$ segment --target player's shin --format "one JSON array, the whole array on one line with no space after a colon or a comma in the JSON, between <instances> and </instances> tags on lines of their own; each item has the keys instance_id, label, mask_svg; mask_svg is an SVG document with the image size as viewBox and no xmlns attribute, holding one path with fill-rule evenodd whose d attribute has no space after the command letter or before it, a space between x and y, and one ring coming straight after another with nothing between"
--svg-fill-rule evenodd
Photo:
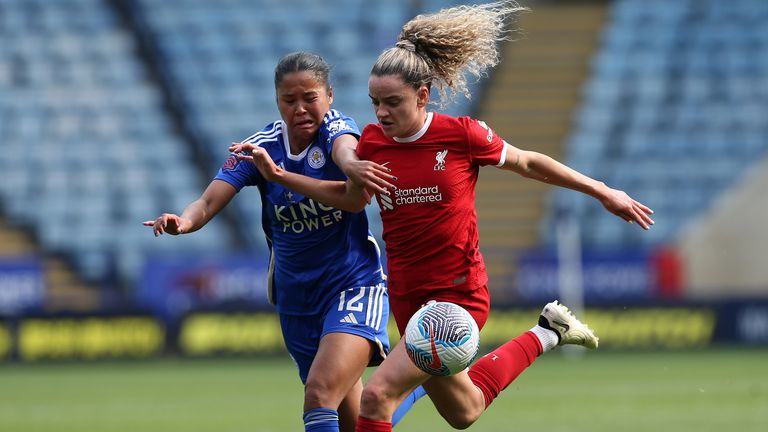
<instances>
[{"instance_id":1,"label":"player's shin","mask_svg":"<svg viewBox=\"0 0 768 432\"><path fill-rule=\"evenodd\" d=\"M535 334L529 331L506 343L478 360L469 370L470 379L483 392L486 407L513 381L543 352L542 346Z\"/></svg>"}]
</instances>

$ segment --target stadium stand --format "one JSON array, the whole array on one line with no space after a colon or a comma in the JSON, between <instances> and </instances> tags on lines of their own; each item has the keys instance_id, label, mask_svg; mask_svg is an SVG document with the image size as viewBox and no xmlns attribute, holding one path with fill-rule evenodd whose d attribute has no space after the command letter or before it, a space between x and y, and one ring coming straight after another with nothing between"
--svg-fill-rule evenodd
<instances>
[{"instance_id":1,"label":"stadium stand","mask_svg":"<svg viewBox=\"0 0 768 432\"><path fill-rule=\"evenodd\" d=\"M279 116L274 106L273 69L279 56L302 49L320 52L334 65L335 105L358 120L361 127L374 120L366 94L368 71L380 49L391 45L405 20L422 10L436 10L452 2L402 0L369 4L352 0L326 3L290 1L121 0L0 0L0 93L0 134L2 138L0 204L8 225L7 244L14 244L28 232L30 245L14 249L64 257L87 282L131 286L145 259L159 252L190 251L211 252L244 246L255 251L265 246L259 229L260 201L255 190L244 192L235 205L239 224L234 233L223 220L215 220L196 235L167 241L154 239L140 223L165 211L178 212L198 195L223 160L229 143L247 136ZM373 217L374 231L380 230L378 216Z\"/></svg>"},{"instance_id":2,"label":"stadium stand","mask_svg":"<svg viewBox=\"0 0 768 432\"><path fill-rule=\"evenodd\" d=\"M133 35L125 30L111 6L101 0L0 0L0 123L2 146L0 164L3 180L0 184L0 202L8 224L31 231L43 252L66 256L86 280L101 283L106 281L119 282L136 274L146 256L154 252L181 250L217 250L231 243L230 232L220 223L214 222L199 234L170 242L155 239L141 221L153 218L163 211L179 211L183 205L195 198L203 186L188 150L172 128L163 107L162 97L136 53Z\"/></svg>"},{"instance_id":3,"label":"stadium stand","mask_svg":"<svg viewBox=\"0 0 768 432\"><path fill-rule=\"evenodd\" d=\"M72 310L90 311L95 310L103 306L102 295L98 288L84 282L65 260L57 256L46 256L40 262L43 283L47 286L47 291L41 307L47 311ZM0 217L0 263L16 260L23 260L42 256L40 248L32 237L26 232L10 225ZM14 298L18 300L21 296L14 296L13 291L7 285L0 288L5 290L5 301ZM2 307L0 305L0 313L5 312ZM7 303L2 306L8 307Z\"/></svg>"},{"instance_id":4,"label":"stadium stand","mask_svg":"<svg viewBox=\"0 0 768 432\"><path fill-rule=\"evenodd\" d=\"M763 157L768 149L768 80L768 58L764 54L768 41L765 25L768 14L768 3L760 0L741 0L722 2L704 0L667 2L660 0L648 1L620 0L611 4L610 21L603 31L601 48L593 60L591 76L584 86L582 104L575 118L574 129L568 140L568 163L588 174L605 180L608 184L628 191L657 211L655 228L646 233L636 230L625 230L593 200L568 191L558 191L552 200L548 219L542 226L543 237L551 244L555 214L561 209L569 209L579 221L584 244L596 247L616 247L630 245L651 247L675 241L687 224L709 211L716 197L737 180L746 167Z\"/></svg>"},{"instance_id":5,"label":"stadium stand","mask_svg":"<svg viewBox=\"0 0 768 432\"><path fill-rule=\"evenodd\" d=\"M228 143L244 138L279 116L274 105L273 70L278 57L300 48L321 53L333 64L335 107L354 117L361 126L375 120L366 94L369 68L381 49L392 44L403 22L417 13L438 9L458 2L398 0L388 2L271 0L171 0L0 0L0 136L2 140L0 198L7 249L19 254L36 250L65 257L86 281L125 283L135 276L148 255L181 250L213 252L243 246L256 251L264 247L259 229L260 201L254 189L235 200L237 227L218 219L195 235L168 241L155 239L139 223L164 211L177 212L197 196L225 158ZM482 239L494 286L504 287L515 267L511 252L553 242L555 216L566 210L578 220L586 247L660 246L675 240L692 219L709 211L716 196L735 183L744 167L764 156L768 147L768 58L763 54L768 44L764 24L768 18L768 2L745 0L720 3L710 0L618 0L614 2L581 2L572 10L567 2L536 2L535 13L523 17L524 40L504 47L504 62L487 82L477 110L460 97L449 113L474 113L515 145L547 153L592 176L628 191L657 210L657 224L649 233L625 229L591 199L561 189L544 200L545 186L484 169L477 192ZM375 230L380 230L376 208L369 212ZM33 234L27 239L12 232L15 228Z\"/></svg>"}]
</instances>

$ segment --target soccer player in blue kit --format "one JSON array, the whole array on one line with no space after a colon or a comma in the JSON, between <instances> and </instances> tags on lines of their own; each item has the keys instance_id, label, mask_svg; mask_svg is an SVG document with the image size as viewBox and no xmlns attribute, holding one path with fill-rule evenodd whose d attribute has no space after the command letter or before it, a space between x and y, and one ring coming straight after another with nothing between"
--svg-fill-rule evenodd
<instances>
[{"instance_id":1,"label":"soccer player in blue kit","mask_svg":"<svg viewBox=\"0 0 768 432\"><path fill-rule=\"evenodd\" d=\"M230 147L232 153L199 199L188 205L180 215L166 213L144 225L153 227L154 234L187 234L200 229L230 202L239 190L247 186L258 186L262 201L262 224L271 252L268 281L270 301L277 307L286 347L297 365L305 388L303 417L306 431L353 431L358 416L362 386L361 376L367 366L380 364L389 350L387 327L389 312L387 289L376 242L370 233L365 212L351 213L327 206L263 178L254 164L245 160L243 149L258 146L267 150L275 163L289 171L324 180L346 180L345 172L359 187L381 192L386 185L371 174L372 164L352 157L360 132L352 119L330 108L333 99L329 76L330 67L320 56L304 51L283 56L274 70L277 103L281 118L245 140ZM406 412L421 393L416 393L402 405L400 413Z\"/></svg>"}]
</instances>

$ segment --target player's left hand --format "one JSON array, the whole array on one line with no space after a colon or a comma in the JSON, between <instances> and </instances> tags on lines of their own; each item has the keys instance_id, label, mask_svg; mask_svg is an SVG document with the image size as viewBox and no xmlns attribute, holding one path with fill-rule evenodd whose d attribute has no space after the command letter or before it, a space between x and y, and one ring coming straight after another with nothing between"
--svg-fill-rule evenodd
<instances>
[{"instance_id":1,"label":"player's left hand","mask_svg":"<svg viewBox=\"0 0 768 432\"><path fill-rule=\"evenodd\" d=\"M623 191L610 188L606 188L608 189L604 196L599 199L606 209L629 223L636 223L645 230L649 229L654 223L650 216L655 212L643 204L633 199Z\"/></svg>"}]
</instances>

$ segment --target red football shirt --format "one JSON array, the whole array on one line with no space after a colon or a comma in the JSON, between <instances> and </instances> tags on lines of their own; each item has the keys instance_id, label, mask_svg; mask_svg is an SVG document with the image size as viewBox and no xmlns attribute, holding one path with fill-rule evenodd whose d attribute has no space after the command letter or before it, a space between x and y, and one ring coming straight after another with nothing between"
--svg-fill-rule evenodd
<instances>
[{"instance_id":1,"label":"red football shirt","mask_svg":"<svg viewBox=\"0 0 768 432\"><path fill-rule=\"evenodd\" d=\"M482 122L466 117L454 117L430 112L424 127L413 137L395 139L385 136L380 125L368 125L363 131L356 151L360 158L387 166L395 177L397 189L387 196L379 194L378 198L384 230L383 234L387 253L390 293L397 295L417 291L443 289L472 290L487 284L487 276L483 259L479 249L479 239L475 206L475 189L480 165L502 165L505 155L504 141Z\"/></svg>"}]
</instances>

